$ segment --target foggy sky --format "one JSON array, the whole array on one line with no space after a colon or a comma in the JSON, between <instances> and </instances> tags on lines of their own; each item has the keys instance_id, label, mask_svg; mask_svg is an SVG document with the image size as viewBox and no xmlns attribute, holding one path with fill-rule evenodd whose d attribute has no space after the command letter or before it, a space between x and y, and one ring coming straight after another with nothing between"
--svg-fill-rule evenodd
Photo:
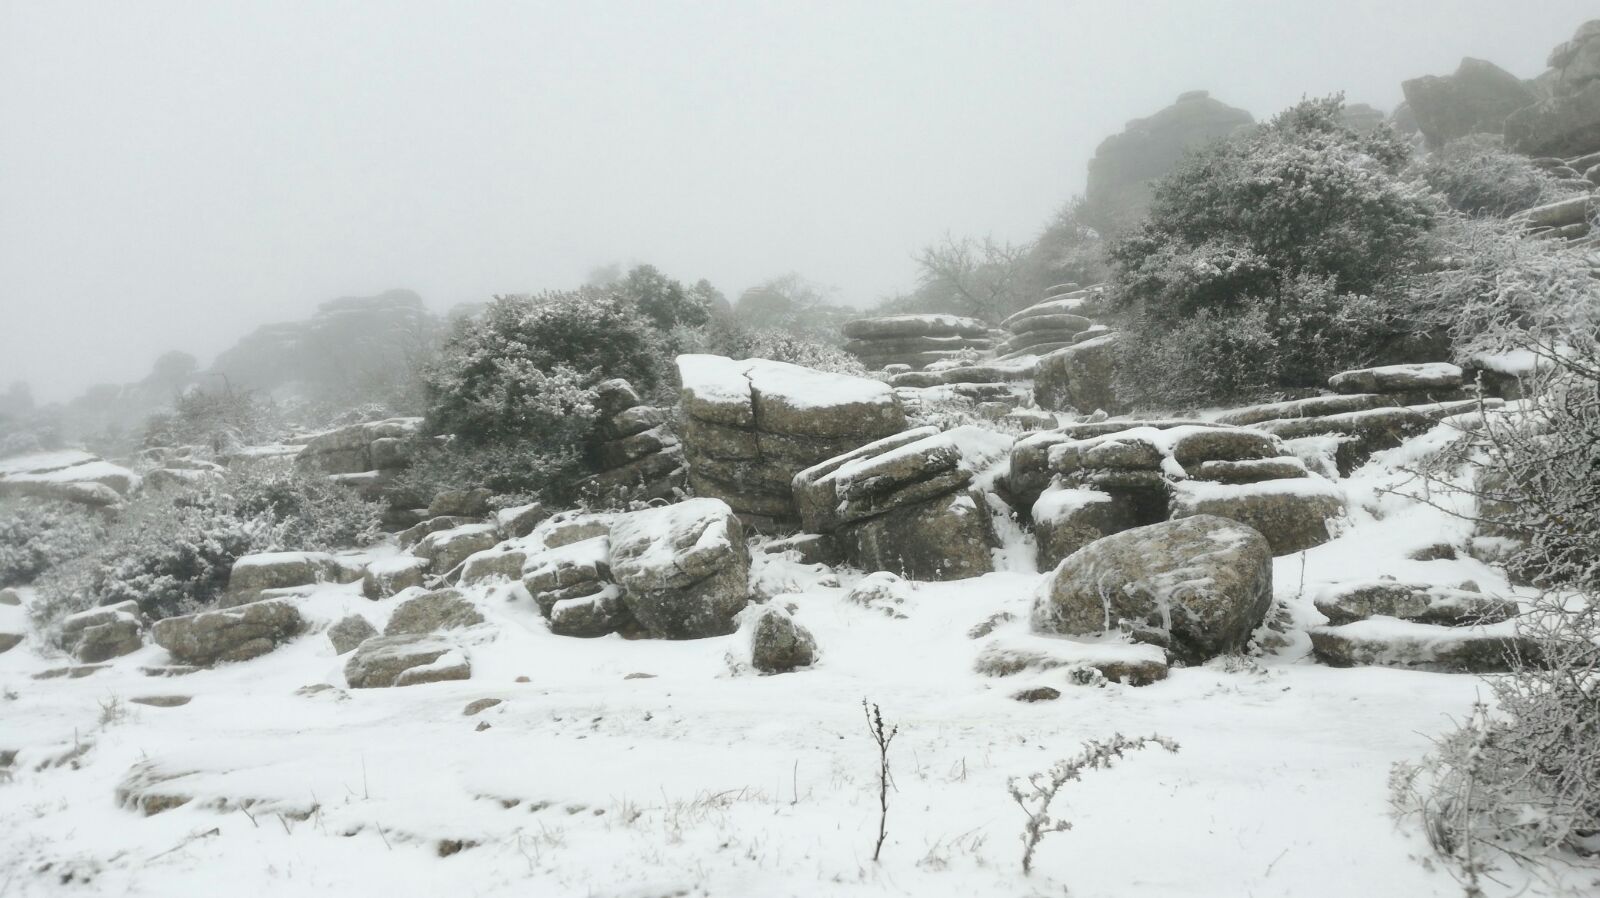
<instances>
[{"instance_id":1,"label":"foggy sky","mask_svg":"<svg viewBox=\"0 0 1600 898\"><path fill-rule=\"evenodd\" d=\"M41 399L64 399L94 382L137 380L160 352L178 347L208 358L257 324L306 316L321 299L409 286L437 309L499 293L575 285L602 263L649 261L679 279L709 278L728 294L791 269L838 288L842 300L862 305L912 283L911 252L947 231L1026 241L1083 182L1086 162L1101 139L1196 87L1262 118L1302 98L1336 92L1389 110L1401 100L1401 79L1451 71L1465 54L1489 59L1525 78L1542 72L1547 52L1596 12L1593 0L1339 0L819 3L104 2L0 0L0 385L25 378Z\"/></svg>"}]
</instances>

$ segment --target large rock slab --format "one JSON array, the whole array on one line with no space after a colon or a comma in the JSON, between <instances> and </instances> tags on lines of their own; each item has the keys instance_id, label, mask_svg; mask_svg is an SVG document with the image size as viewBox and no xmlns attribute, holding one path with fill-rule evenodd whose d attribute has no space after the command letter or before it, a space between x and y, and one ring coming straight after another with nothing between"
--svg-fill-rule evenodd
<instances>
[{"instance_id":1,"label":"large rock slab","mask_svg":"<svg viewBox=\"0 0 1600 898\"><path fill-rule=\"evenodd\" d=\"M809 531L833 536L850 562L867 570L887 570L915 579L959 579L992 571L991 549L996 545L984 496L970 489L982 472L1003 461L1012 446L1010 438L977 427L965 426L942 432L930 427L909 431L872 443L809 468L794 476L794 492L803 523Z\"/></svg>"},{"instance_id":2,"label":"large rock slab","mask_svg":"<svg viewBox=\"0 0 1600 898\"><path fill-rule=\"evenodd\" d=\"M1453 390L1462 387L1463 373L1461 367L1446 363L1422 363L1418 364L1401 364L1345 371L1330 377L1329 387L1337 393L1345 394L1396 393Z\"/></svg>"},{"instance_id":3,"label":"large rock slab","mask_svg":"<svg viewBox=\"0 0 1600 898\"><path fill-rule=\"evenodd\" d=\"M1476 133L1502 134L1509 115L1537 101L1537 96L1518 77L1489 62L1468 57L1463 59L1455 73L1448 76L1427 76L1403 81L1402 88L1408 106L1429 146L1436 148L1453 139Z\"/></svg>"},{"instance_id":4,"label":"large rock slab","mask_svg":"<svg viewBox=\"0 0 1600 898\"><path fill-rule=\"evenodd\" d=\"M1040 408L1059 411L1075 410L1087 414L1099 410L1114 413L1123 410L1124 404L1115 396L1114 383L1118 354L1118 334L1107 334L1041 356L1035 370L1034 398Z\"/></svg>"},{"instance_id":5,"label":"large rock slab","mask_svg":"<svg viewBox=\"0 0 1600 898\"><path fill-rule=\"evenodd\" d=\"M1344 512L1343 492L1334 484L1320 477L1301 477L1240 484L1191 481L1177 483L1173 489L1171 514L1174 519L1202 515L1226 518L1247 525L1266 537L1274 556L1292 554L1327 542L1331 538L1327 523Z\"/></svg>"},{"instance_id":6,"label":"large rock slab","mask_svg":"<svg viewBox=\"0 0 1600 898\"><path fill-rule=\"evenodd\" d=\"M1088 635L1125 629L1138 639L1163 643L1174 656L1188 663L1200 663L1218 655L1241 650L1264 619L1272 599L1272 555L1266 539L1251 528L1223 518L1201 515L1123 531L1090 544L1063 561L1044 581L1035 596L1031 623L1036 632L1065 635Z\"/></svg>"},{"instance_id":7,"label":"large rock slab","mask_svg":"<svg viewBox=\"0 0 1600 898\"><path fill-rule=\"evenodd\" d=\"M1574 93L1551 97L1513 112L1504 121L1504 131L1508 148L1521 153L1537 156L1564 156L1590 152L1600 145L1600 81L1592 81Z\"/></svg>"},{"instance_id":8,"label":"large rock slab","mask_svg":"<svg viewBox=\"0 0 1600 898\"><path fill-rule=\"evenodd\" d=\"M1318 660L1333 667L1380 666L1445 672L1492 673L1510 671L1517 662L1541 664L1542 654L1536 641L1518 635L1506 624L1489 627L1449 627L1395 620L1369 619L1339 626L1317 627L1309 630L1313 651Z\"/></svg>"},{"instance_id":9,"label":"large rock slab","mask_svg":"<svg viewBox=\"0 0 1600 898\"><path fill-rule=\"evenodd\" d=\"M98 663L131 653L142 647L145 619L135 600L130 600L113 605L99 607L68 616L61 623L60 644L81 663Z\"/></svg>"},{"instance_id":10,"label":"large rock slab","mask_svg":"<svg viewBox=\"0 0 1600 898\"><path fill-rule=\"evenodd\" d=\"M164 619L156 622L151 631L153 640L172 655L178 663L207 666L220 662L249 660L269 652L298 633L303 625L302 616L293 604L277 600L263 600L230 608Z\"/></svg>"},{"instance_id":11,"label":"large rock slab","mask_svg":"<svg viewBox=\"0 0 1600 898\"><path fill-rule=\"evenodd\" d=\"M653 637L675 639L695 638L725 634L735 630L735 617L749 599L748 577L750 560L742 526L727 503L717 499L700 498L673 505L618 515L609 531L611 575L624 591L624 601L635 620Z\"/></svg>"},{"instance_id":12,"label":"large rock slab","mask_svg":"<svg viewBox=\"0 0 1600 898\"><path fill-rule=\"evenodd\" d=\"M610 568L610 544L608 535L599 535L586 540L565 544L530 555L524 567L523 584L544 616L550 619L556 606L563 601L595 596L613 584ZM609 534L610 520L604 533Z\"/></svg>"},{"instance_id":13,"label":"large rock slab","mask_svg":"<svg viewBox=\"0 0 1600 898\"><path fill-rule=\"evenodd\" d=\"M491 548L501 540L496 525L487 523L465 525L429 533L412 547L411 553L429 561L429 570L440 575L450 572L473 554Z\"/></svg>"},{"instance_id":14,"label":"large rock slab","mask_svg":"<svg viewBox=\"0 0 1600 898\"><path fill-rule=\"evenodd\" d=\"M232 566L228 583L229 603L240 604L255 601L265 591L328 582L351 582L362 577L360 568L343 566L332 554L319 552L276 552L247 555L238 558Z\"/></svg>"},{"instance_id":15,"label":"large rock slab","mask_svg":"<svg viewBox=\"0 0 1600 898\"><path fill-rule=\"evenodd\" d=\"M1063 560L1085 546L1101 538L1136 527L1139 523L1133 510L1128 503L1120 502L1108 492L1084 488L1057 487L1045 490L1031 508L1037 547L1037 561L1041 570L1053 568Z\"/></svg>"},{"instance_id":16,"label":"large rock slab","mask_svg":"<svg viewBox=\"0 0 1600 898\"><path fill-rule=\"evenodd\" d=\"M452 680L470 679L471 673L470 658L461 646L442 637L420 634L372 637L362 642L345 665L345 677L352 688L373 688L400 687Z\"/></svg>"},{"instance_id":17,"label":"large rock slab","mask_svg":"<svg viewBox=\"0 0 1600 898\"><path fill-rule=\"evenodd\" d=\"M762 359L735 361L717 356L687 355L678 357L685 417L681 439L691 483L699 495L722 499L747 519L792 522L796 517L790 485L795 474L820 461L905 429L905 413L893 390L882 381L834 374Z\"/></svg>"},{"instance_id":18,"label":"large rock slab","mask_svg":"<svg viewBox=\"0 0 1600 898\"><path fill-rule=\"evenodd\" d=\"M1314 605L1334 625L1348 624L1378 616L1390 617L1417 623L1456 627L1498 623L1509 620L1521 613L1516 601L1494 598L1478 592L1447 587L1434 584L1408 583L1391 580L1371 580L1329 584L1319 589L1313 598Z\"/></svg>"},{"instance_id":19,"label":"large rock slab","mask_svg":"<svg viewBox=\"0 0 1600 898\"><path fill-rule=\"evenodd\" d=\"M384 629L384 635L427 634L449 629L459 629L483 623L483 615L462 591L453 589L445 589L423 594L406 600L396 607Z\"/></svg>"}]
</instances>

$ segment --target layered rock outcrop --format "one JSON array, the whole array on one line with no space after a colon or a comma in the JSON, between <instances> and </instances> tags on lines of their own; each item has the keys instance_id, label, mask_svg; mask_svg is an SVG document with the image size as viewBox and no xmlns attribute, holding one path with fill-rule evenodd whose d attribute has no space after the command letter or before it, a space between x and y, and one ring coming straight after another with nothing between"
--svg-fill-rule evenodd
<instances>
[{"instance_id":1,"label":"layered rock outcrop","mask_svg":"<svg viewBox=\"0 0 1600 898\"><path fill-rule=\"evenodd\" d=\"M696 495L722 499L747 523L762 529L790 527L798 518L791 487L794 475L814 464L906 429L905 413L893 390L881 381L817 371L789 364L758 359L742 361L707 355L684 355L677 360L682 384L683 447L690 482Z\"/></svg>"},{"instance_id":2,"label":"layered rock outcrop","mask_svg":"<svg viewBox=\"0 0 1600 898\"><path fill-rule=\"evenodd\" d=\"M793 489L806 530L831 536L849 562L868 571L889 571L918 580L948 580L975 576L993 570L992 549L996 546L986 494L977 482L1005 457L1012 440L991 431L965 426L942 432L930 427L901 433L828 460L796 474Z\"/></svg>"},{"instance_id":3,"label":"layered rock outcrop","mask_svg":"<svg viewBox=\"0 0 1600 898\"><path fill-rule=\"evenodd\" d=\"M687 484L687 475L679 442L673 430L671 410L645 405L631 385L625 380L613 379L599 385L598 392L602 416L597 428L597 441L590 451L592 459L599 472L584 479L579 492L602 505L619 506L633 500L645 501L680 497Z\"/></svg>"},{"instance_id":4,"label":"layered rock outcrop","mask_svg":"<svg viewBox=\"0 0 1600 898\"><path fill-rule=\"evenodd\" d=\"M844 348L858 358L870 369L880 369L890 365L905 365L916 371L936 362L969 360L995 347L987 325L980 320L949 315L923 314L860 319L847 322L842 329L848 340Z\"/></svg>"}]
</instances>

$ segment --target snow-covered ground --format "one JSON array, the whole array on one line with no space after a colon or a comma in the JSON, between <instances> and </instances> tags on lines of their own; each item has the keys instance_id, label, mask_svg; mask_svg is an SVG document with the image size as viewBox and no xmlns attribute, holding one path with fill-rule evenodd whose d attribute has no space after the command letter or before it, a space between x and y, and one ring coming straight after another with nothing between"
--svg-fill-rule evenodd
<instances>
[{"instance_id":1,"label":"snow-covered ground","mask_svg":"<svg viewBox=\"0 0 1600 898\"><path fill-rule=\"evenodd\" d=\"M740 669L742 635L682 642L554 637L529 601L504 586L478 590L489 624L471 647L472 679L395 689L345 690L342 663L320 628L356 610L381 627L394 602L363 600L357 584L325 587L299 601L312 629L259 660L166 679L140 673L166 656L153 646L84 678L31 679L67 659L42 657L33 642L0 656L0 749L21 749L0 794L0 895L251 896L255 895L766 896L860 895L1450 896L1462 893L1414 827L1391 820L1386 780L1392 763L1416 758L1486 690L1475 677L1372 668L1336 670L1312 662L1303 626L1322 622L1309 599L1321 581L1390 575L1507 593L1505 579L1475 560L1408 561L1407 551L1464 537L1464 524L1444 513L1377 491L1412 445L1347 480L1352 524L1336 541L1275 562L1276 591L1297 619L1288 648L1250 660L1223 659L1145 687L1070 685L1064 670L994 678L973 672L980 645L967 631L999 611L1025 616L1039 578L1011 545L1007 571L961 582L918 584L894 616L844 599L857 573L837 577L785 560L760 558L756 577L814 633L822 655L813 669L767 677ZM1042 771L1091 740L1117 733L1175 738L1179 753L1148 750L1066 786L1052 811L1075 826L1044 838L1031 877L1020 872L1023 812L1007 794L1007 779ZM870 860L878 825L877 755L862 716L863 697L901 729L891 748L894 782L881 863ZM154 784L140 794L192 796L188 803L149 817L118 802L118 787L130 781ZM1060 699L1029 704L1010 697L1024 688L1058 687ZM1516 892L1526 875L1509 867L1491 894ZM133 698L192 695L179 707L146 707ZM464 706L486 697L503 702L469 717Z\"/></svg>"}]
</instances>

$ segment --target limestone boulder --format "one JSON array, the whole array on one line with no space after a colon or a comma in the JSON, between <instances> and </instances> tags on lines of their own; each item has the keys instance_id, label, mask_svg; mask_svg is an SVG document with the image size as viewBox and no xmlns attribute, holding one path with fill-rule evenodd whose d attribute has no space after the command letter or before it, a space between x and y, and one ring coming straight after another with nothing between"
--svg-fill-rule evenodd
<instances>
[{"instance_id":1,"label":"limestone boulder","mask_svg":"<svg viewBox=\"0 0 1600 898\"><path fill-rule=\"evenodd\" d=\"M816 643L811 633L784 610L768 605L758 611L750 626L750 648L753 667L760 672L769 674L786 672L811 665L816 658Z\"/></svg>"},{"instance_id":2,"label":"limestone boulder","mask_svg":"<svg viewBox=\"0 0 1600 898\"><path fill-rule=\"evenodd\" d=\"M1266 538L1273 555L1291 554L1325 543L1331 538L1327 523L1344 513L1344 495L1337 485L1320 477L1302 477L1238 484L1193 481L1181 482L1174 486L1171 513L1174 519L1203 515L1229 519L1250 527Z\"/></svg>"},{"instance_id":3,"label":"limestone boulder","mask_svg":"<svg viewBox=\"0 0 1600 898\"><path fill-rule=\"evenodd\" d=\"M429 566L427 559L408 554L400 554L375 560L368 564L363 573L362 590L364 597L374 600L387 598L406 589L423 586Z\"/></svg>"},{"instance_id":4,"label":"limestone boulder","mask_svg":"<svg viewBox=\"0 0 1600 898\"><path fill-rule=\"evenodd\" d=\"M711 498L698 498L677 504L618 515L609 532L611 573L633 618L653 637L675 639L695 638L725 634L735 630L735 615L744 608L750 595L748 579L750 560L742 526L727 503Z\"/></svg>"},{"instance_id":5,"label":"limestone boulder","mask_svg":"<svg viewBox=\"0 0 1600 898\"><path fill-rule=\"evenodd\" d=\"M151 631L153 641L168 651L177 663L208 667L219 662L245 661L266 654L301 631L303 621L298 609L288 601L262 600L229 608L163 619L155 623Z\"/></svg>"},{"instance_id":6,"label":"limestone boulder","mask_svg":"<svg viewBox=\"0 0 1600 898\"><path fill-rule=\"evenodd\" d=\"M406 600L396 607L384 629L385 636L428 634L451 629L459 629L483 623L483 615L461 590L444 589L422 594Z\"/></svg>"},{"instance_id":7,"label":"limestone boulder","mask_svg":"<svg viewBox=\"0 0 1600 898\"><path fill-rule=\"evenodd\" d=\"M1114 383L1118 354L1118 335L1107 334L1050 353L1039 359L1035 372L1034 399L1040 408L1059 411L1075 410L1086 414L1099 410L1115 413L1123 409L1123 403L1115 396Z\"/></svg>"},{"instance_id":8,"label":"limestone boulder","mask_svg":"<svg viewBox=\"0 0 1600 898\"><path fill-rule=\"evenodd\" d=\"M1539 664L1543 655L1536 640L1518 635L1506 625L1491 627L1450 627L1403 621L1372 619L1338 626L1316 627L1310 630L1313 653L1318 660L1332 667L1379 666L1442 672L1487 673L1506 672L1520 663Z\"/></svg>"},{"instance_id":9,"label":"limestone boulder","mask_svg":"<svg viewBox=\"0 0 1600 898\"><path fill-rule=\"evenodd\" d=\"M1064 560L1045 580L1035 596L1032 617L1034 631L1046 634L1085 635L1124 630L1140 640L1164 644L1173 656L1188 663L1200 663L1218 655L1244 649L1253 631L1262 624L1272 599L1272 554L1266 539L1255 530L1233 521L1206 514L1128 530L1091 543Z\"/></svg>"},{"instance_id":10,"label":"limestone boulder","mask_svg":"<svg viewBox=\"0 0 1600 898\"><path fill-rule=\"evenodd\" d=\"M1086 488L1056 487L1045 491L1033 505L1032 516L1037 546L1037 560L1041 570L1053 568L1063 560L1085 546L1098 539L1139 526L1133 508L1127 503L1119 501L1109 493Z\"/></svg>"},{"instance_id":11,"label":"limestone boulder","mask_svg":"<svg viewBox=\"0 0 1600 898\"><path fill-rule=\"evenodd\" d=\"M335 650L336 655L343 655L355 650L362 642L379 634L376 629L364 616L351 614L343 618L331 626L326 633Z\"/></svg>"},{"instance_id":12,"label":"limestone boulder","mask_svg":"<svg viewBox=\"0 0 1600 898\"><path fill-rule=\"evenodd\" d=\"M498 531L494 524L480 523L460 526L427 534L410 549L413 554L429 561L429 571L442 575L451 571L473 554L491 548L501 540Z\"/></svg>"},{"instance_id":13,"label":"limestone boulder","mask_svg":"<svg viewBox=\"0 0 1600 898\"><path fill-rule=\"evenodd\" d=\"M1464 58L1454 74L1446 76L1427 76L1403 81L1402 88L1407 104L1429 146L1436 149L1453 139L1476 133L1504 134L1507 117L1539 99L1521 79L1490 62L1472 58Z\"/></svg>"},{"instance_id":14,"label":"limestone boulder","mask_svg":"<svg viewBox=\"0 0 1600 898\"><path fill-rule=\"evenodd\" d=\"M559 546L531 554L524 566L523 585L546 618L552 618L555 607L564 601L595 596L614 585L610 568L610 543L608 535L599 535L589 539Z\"/></svg>"},{"instance_id":15,"label":"limestone boulder","mask_svg":"<svg viewBox=\"0 0 1600 898\"><path fill-rule=\"evenodd\" d=\"M256 600L264 591L327 582L343 583L361 579L362 571L357 567L347 567L331 554L318 552L276 552L247 555L238 558L232 566L228 583L229 604L242 604Z\"/></svg>"},{"instance_id":16,"label":"limestone boulder","mask_svg":"<svg viewBox=\"0 0 1600 898\"><path fill-rule=\"evenodd\" d=\"M1516 601L1494 598L1475 591L1424 583L1409 583L1391 580L1375 580L1334 583L1321 587L1313 597L1314 606L1336 626L1380 616L1419 623L1447 626L1467 626L1499 623L1511 619L1521 613Z\"/></svg>"},{"instance_id":17,"label":"limestone boulder","mask_svg":"<svg viewBox=\"0 0 1600 898\"><path fill-rule=\"evenodd\" d=\"M1446 363L1426 363L1422 364L1401 364L1346 371L1330 377L1329 387L1337 393L1347 394L1396 393L1453 390L1460 388L1463 382L1463 373L1461 367Z\"/></svg>"},{"instance_id":18,"label":"limestone boulder","mask_svg":"<svg viewBox=\"0 0 1600 898\"><path fill-rule=\"evenodd\" d=\"M551 632L557 635L584 638L594 638L629 629L633 619L624 600L621 588L613 584L605 584L593 593L560 599L550 606L549 623Z\"/></svg>"},{"instance_id":19,"label":"limestone boulder","mask_svg":"<svg viewBox=\"0 0 1600 898\"><path fill-rule=\"evenodd\" d=\"M361 643L346 664L345 673L348 684L353 688L378 688L411 686L444 681L469 679L471 675L470 659L464 648L442 637L422 634L374 636Z\"/></svg>"},{"instance_id":20,"label":"limestone boulder","mask_svg":"<svg viewBox=\"0 0 1600 898\"><path fill-rule=\"evenodd\" d=\"M82 663L97 663L132 653L142 647L146 621L136 601L130 600L112 605L99 607L68 616L61 622L60 645Z\"/></svg>"}]
</instances>

